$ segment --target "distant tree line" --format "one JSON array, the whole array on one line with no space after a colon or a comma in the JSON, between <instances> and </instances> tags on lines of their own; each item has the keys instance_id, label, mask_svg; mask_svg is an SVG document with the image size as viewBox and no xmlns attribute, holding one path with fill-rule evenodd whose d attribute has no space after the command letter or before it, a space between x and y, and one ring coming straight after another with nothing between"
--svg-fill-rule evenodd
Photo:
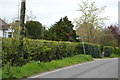
<instances>
[{"instance_id":1,"label":"distant tree line","mask_svg":"<svg viewBox=\"0 0 120 80\"><path fill-rule=\"evenodd\" d=\"M37 21L33 21L31 20L26 22L25 25L26 31L24 32L26 32L25 36L28 38L33 39L44 39L48 40L63 41L73 41L71 42L75 41L73 42L77 41L76 38L77 35L76 34L75 30L73 30L74 26L71 21L68 20L67 16L64 16L66 17L60 19L59 21L52 25L51 26L49 29L46 29L46 27L42 25L43 24ZM18 35L18 27L19 21L14 21L16 22L11 23L12 28L15 29L14 36L15 37L19 36Z\"/></svg>"},{"instance_id":2,"label":"distant tree line","mask_svg":"<svg viewBox=\"0 0 120 80\"><path fill-rule=\"evenodd\" d=\"M71 42L81 41L81 39L79 40L76 39L76 37L83 37L84 41L87 42L91 43L98 44L105 46L112 46L116 47L116 46L120 47L120 30L118 26L116 25L111 25L107 27L105 27L104 21L109 19L107 18L109 17L102 17L98 14L100 14L105 11L105 6L98 8L95 3L95 2L90 3L90 4L86 1L84 2L83 0L83 4L79 5L79 7L78 11L83 14L80 16L82 17L76 18L74 22L70 21L67 16L66 16L62 18L58 21L56 22L47 29L46 28L46 27L42 25L43 24L38 21L35 21L36 16L35 18L31 11L28 15L27 13L26 21L27 20L25 24L26 32L25 36L28 38L33 39L42 39L58 41L73 41ZM19 21L14 21L16 22L11 23L12 28L15 30L14 33L14 37L17 37L19 32ZM75 23L75 26L72 24ZM74 28L76 29L73 29Z\"/></svg>"}]
</instances>

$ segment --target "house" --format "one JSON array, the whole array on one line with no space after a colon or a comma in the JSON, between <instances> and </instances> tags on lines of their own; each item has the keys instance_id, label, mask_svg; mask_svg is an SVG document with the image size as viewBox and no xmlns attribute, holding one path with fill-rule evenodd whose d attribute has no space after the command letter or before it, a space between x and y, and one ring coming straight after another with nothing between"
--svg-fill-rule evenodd
<instances>
[{"instance_id":1,"label":"house","mask_svg":"<svg viewBox=\"0 0 120 80\"><path fill-rule=\"evenodd\" d=\"M8 24L0 18L0 37L4 37L8 38L13 37L13 31L10 26L9 24Z\"/></svg>"}]
</instances>

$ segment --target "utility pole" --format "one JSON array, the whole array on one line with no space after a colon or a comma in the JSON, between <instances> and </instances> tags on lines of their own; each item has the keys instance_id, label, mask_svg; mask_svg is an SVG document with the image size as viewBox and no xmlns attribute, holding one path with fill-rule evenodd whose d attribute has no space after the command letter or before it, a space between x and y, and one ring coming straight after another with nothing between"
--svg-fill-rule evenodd
<instances>
[{"instance_id":1,"label":"utility pole","mask_svg":"<svg viewBox=\"0 0 120 80\"><path fill-rule=\"evenodd\" d=\"M23 54L24 50L23 52L24 48L23 50L24 43L23 40L25 36L25 18L26 4L26 0L21 0L21 4L20 17L20 30L19 35L20 33L19 38L20 43L19 48L19 54L20 52L19 56L22 57L23 57L24 60L24 52ZM19 65L21 66L23 64L19 64L19 61L18 64ZM20 61L21 61L21 60L20 59Z\"/></svg>"},{"instance_id":2,"label":"utility pole","mask_svg":"<svg viewBox=\"0 0 120 80\"><path fill-rule=\"evenodd\" d=\"M20 17L20 26L22 27L20 31L20 35L23 39L24 35L25 23L25 17L26 5L26 0L21 0L21 4Z\"/></svg>"}]
</instances>

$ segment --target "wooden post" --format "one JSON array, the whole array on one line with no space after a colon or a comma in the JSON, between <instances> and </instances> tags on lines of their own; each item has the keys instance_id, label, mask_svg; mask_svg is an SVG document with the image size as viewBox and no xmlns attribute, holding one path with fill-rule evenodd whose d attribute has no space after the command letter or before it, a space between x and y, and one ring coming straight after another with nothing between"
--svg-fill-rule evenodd
<instances>
[{"instance_id":1,"label":"wooden post","mask_svg":"<svg viewBox=\"0 0 120 80\"><path fill-rule=\"evenodd\" d=\"M23 50L24 42L23 41L25 33L25 18L26 4L26 0L21 0L21 4L20 17L20 32L19 39L20 43L19 48L19 55L18 56L23 58L24 59L24 48ZM18 61L18 65L21 66L22 66L23 63L24 65L24 60L19 60Z\"/></svg>"},{"instance_id":2,"label":"wooden post","mask_svg":"<svg viewBox=\"0 0 120 80\"><path fill-rule=\"evenodd\" d=\"M26 5L26 0L22 0L21 2L21 6L20 17L20 28L21 26L20 35L22 39L24 36L25 23L25 17Z\"/></svg>"}]
</instances>

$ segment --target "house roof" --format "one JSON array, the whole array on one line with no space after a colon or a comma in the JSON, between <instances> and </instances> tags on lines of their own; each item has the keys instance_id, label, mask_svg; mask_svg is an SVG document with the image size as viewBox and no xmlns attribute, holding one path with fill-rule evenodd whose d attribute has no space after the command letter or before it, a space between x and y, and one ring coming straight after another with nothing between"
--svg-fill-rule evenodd
<instances>
[{"instance_id":1,"label":"house roof","mask_svg":"<svg viewBox=\"0 0 120 80\"><path fill-rule=\"evenodd\" d=\"M10 28L10 25L9 25L4 21L0 18L0 30L6 30Z\"/></svg>"}]
</instances>

